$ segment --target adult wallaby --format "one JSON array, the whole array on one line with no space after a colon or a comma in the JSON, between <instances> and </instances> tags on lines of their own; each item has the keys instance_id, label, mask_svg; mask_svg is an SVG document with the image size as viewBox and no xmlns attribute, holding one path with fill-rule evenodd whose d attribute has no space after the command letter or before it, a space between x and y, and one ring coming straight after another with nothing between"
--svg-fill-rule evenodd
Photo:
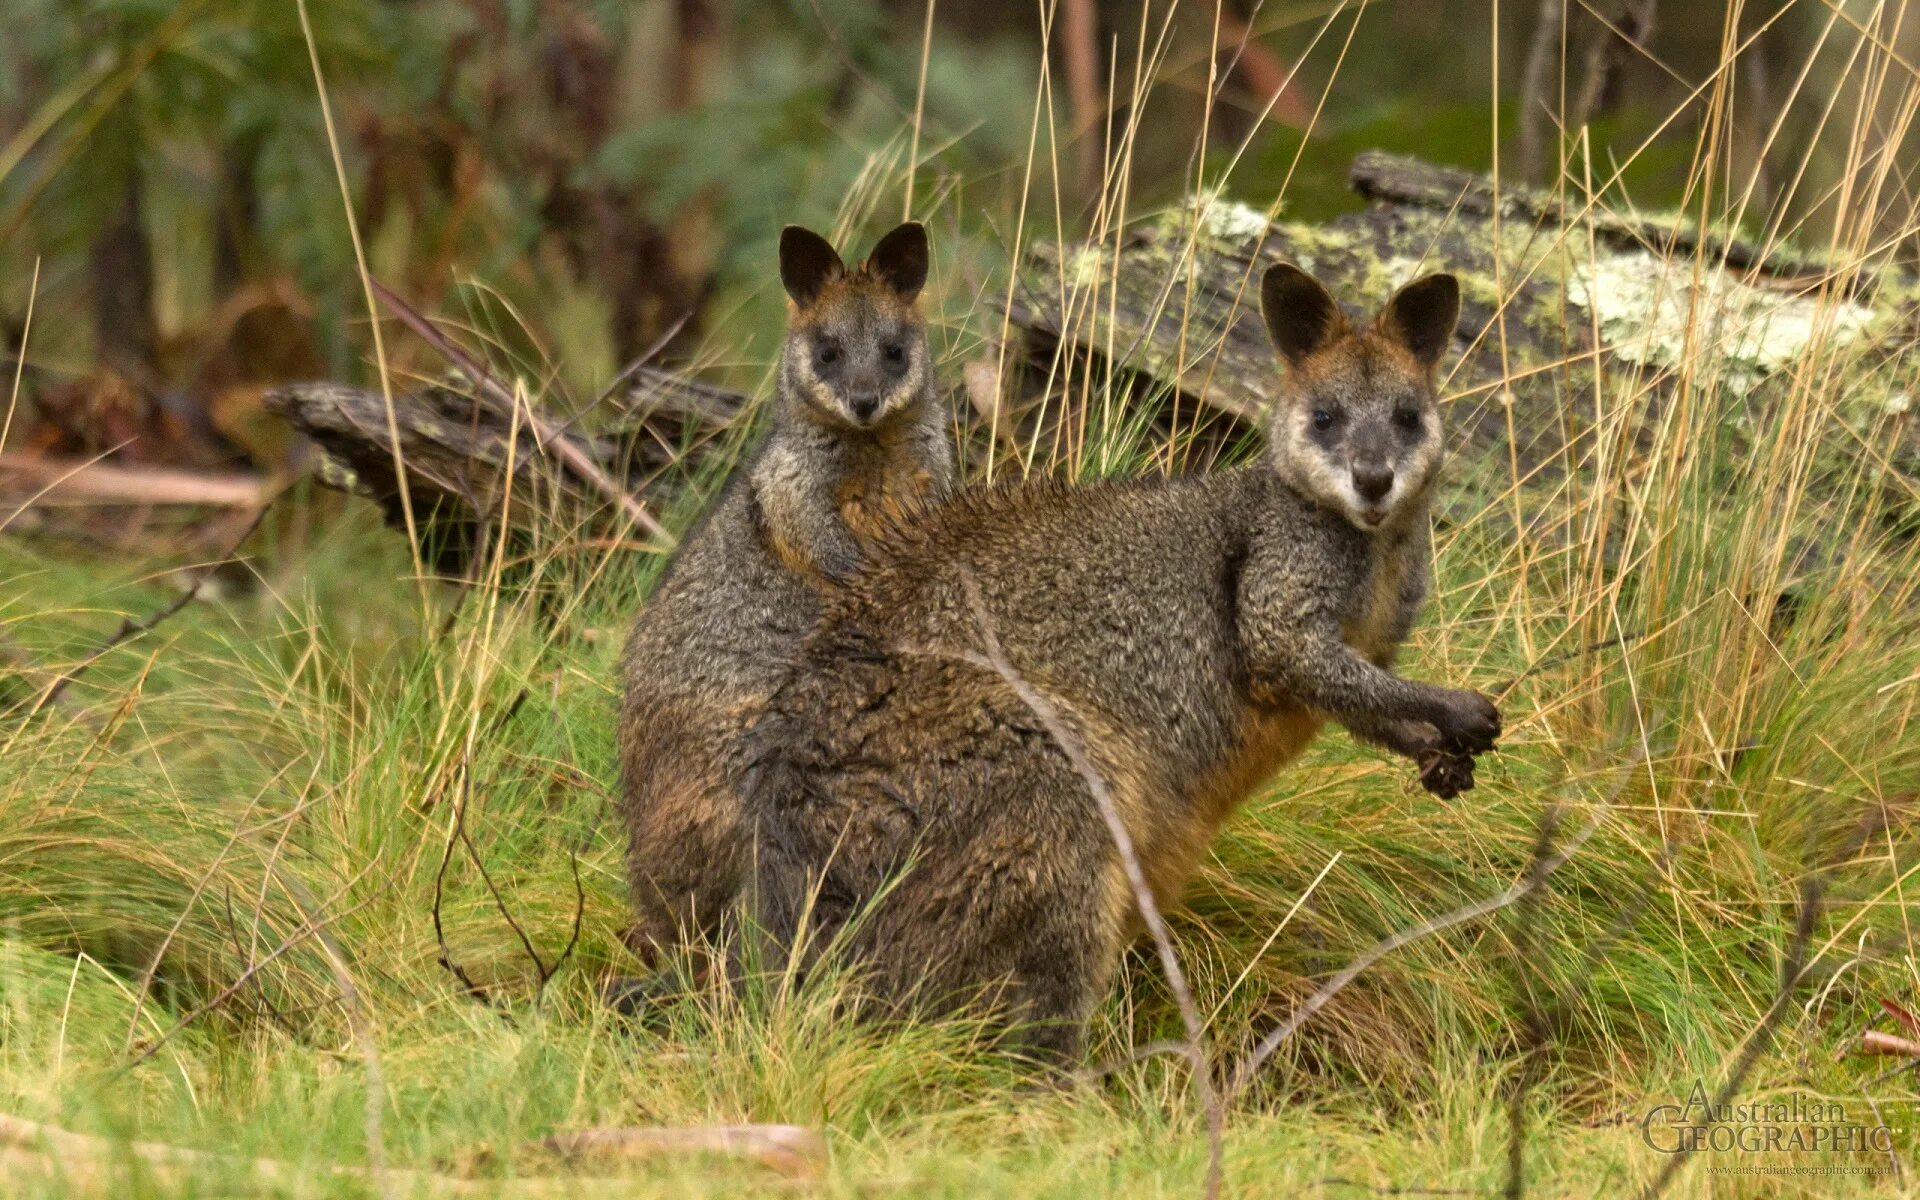
<instances>
[{"instance_id":1,"label":"adult wallaby","mask_svg":"<svg viewBox=\"0 0 1920 1200\"><path fill-rule=\"evenodd\" d=\"M738 472L685 542L633 627L624 654L619 739L637 949L648 958L689 938L712 933L739 894L746 847L739 800L726 781L719 752L725 730L735 729L772 692L787 652L815 622L825 581L846 577L861 563L863 541L908 511L947 493L953 478L950 424L937 398L924 318L916 302L928 274L928 241L922 225L907 222L882 237L865 263L848 270L825 238L788 226L780 241L780 273L793 305L781 359L772 427L749 464Z\"/></svg>"},{"instance_id":2,"label":"adult wallaby","mask_svg":"<svg viewBox=\"0 0 1920 1200\"><path fill-rule=\"evenodd\" d=\"M961 496L882 541L871 564L834 597L759 721L735 749L735 769L756 834L753 915L776 952L839 940L883 1006L942 1007L985 994L1033 1052L1069 1060L1137 922L1136 905L1092 795L1059 746L983 656L982 608L1012 666L1057 709L1107 783L1158 900L1174 900L1224 818L1330 721L1419 762L1424 785L1445 796L1472 786L1472 755L1492 748L1501 719L1485 695L1406 679L1389 669L1429 587L1428 505L1443 447L1432 374L1456 326L1459 290L1452 276L1431 274L1400 289L1371 324L1354 327L1320 284L1292 265L1275 265L1262 278L1263 316L1285 366L1263 458L1207 477L1072 485L1037 481Z\"/></svg>"}]
</instances>

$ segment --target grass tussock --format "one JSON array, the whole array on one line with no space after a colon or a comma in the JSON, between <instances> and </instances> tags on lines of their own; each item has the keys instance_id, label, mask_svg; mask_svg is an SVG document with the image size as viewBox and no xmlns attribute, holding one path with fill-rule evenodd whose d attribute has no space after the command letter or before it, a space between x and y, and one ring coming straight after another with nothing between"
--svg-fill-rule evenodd
<instances>
[{"instance_id":1,"label":"grass tussock","mask_svg":"<svg viewBox=\"0 0 1920 1200\"><path fill-rule=\"evenodd\" d=\"M408 549L357 509L291 555L292 521L271 516L251 550L274 571L237 599L208 601L107 656L56 705L33 711L44 677L0 678L14 704L0 724L0 1111L81 1129L295 1162L399 1163L483 1182L560 1170L528 1145L551 1130L595 1124L773 1121L824 1126L834 1149L828 1194L1188 1194L1206 1171L1201 1125L1177 1059L1126 1057L1180 1027L1150 952L1136 952L1098 1020L1095 1060L1119 1065L1085 1088L1040 1089L967 1019L875 1029L846 1022L847 978L760 979L740 993L692 982L645 1027L615 1019L597 999L600 979L627 968L620 835L608 806L617 643L660 563L556 530L538 545L499 547L473 579L417 586ZM1723 366L1733 331L1698 307L1677 361L1551 364L1577 429L1545 469L1494 456L1462 458L1449 485L1482 507L1438 528L1436 595L1403 663L1411 673L1506 692L1507 740L1471 794L1448 805L1410 788L1408 771L1332 732L1230 823L1172 924L1214 1044L1244 1049L1362 950L1525 876L1546 808L1596 830L1527 911L1506 911L1407 944L1366 973L1284 1046L1226 1125L1228 1190L1251 1196L1394 1186L1491 1191L1508 1177L1509 1099L1538 1017L1544 1075L1523 1097L1526 1172L1559 1194L1624 1194L1664 1165L1632 1127L1647 1107L1717 1081L1772 1007L1807 879L1826 880L1810 961L1746 1090L1896 1099L1912 1087L1845 1053L1887 999L1913 1000L1914 813L1920 806L1920 493L1890 462L1912 429L1888 399L1920 391L1920 363L1841 334L1841 288L1812 284L1813 328L1793 363L1754 388ZM1047 372L1056 419L973 442L971 476L1199 469L1197 414L1148 420L1161 397L1108 365L1063 355ZM167 586L119 567L11 539L0 543L0 634L51 667L74 662L123 614L157 607ZM1906 132L1861 121L1846 152L1851 199L1822 247L1834 279L1886 275L1888 248L1920 229L1889 165ZM1687 202L1702 221L1743 223L1784 254L1790 239L1717 171L1720 126L1709 98ZM652 1168L617 1185L635 1195L735 1195L770 1182L748 1169L696 1162ZM949 375L997 344L1000 314L949 281L939 307ZM1040 122L1002 270L1058 202ZM1698 1195L1822 1194L1866 1181L1694 1175L1677 1190ZM1117 241L1128 225L1129 130L1115 129L1093 236ZM887 220L906 181L897 146L878 155L846 227ZM1855 103L1910 122L1917 80L1863 38L1884 90ZM1503 266L1509 282L1594 253L1576 231ZM1561 187L1584 194L1600 165L1570 136ZM1062 275L1071 310L1097 321L1102 282ZM921 187L936 216L965 213L952 188ZM1671 279L1719 268L1669 251ZM361 1194L366 1183L336 1179L309 1194ZM1597 187L1596 216L1624 199Z\"/></svg>"}]
</instances>

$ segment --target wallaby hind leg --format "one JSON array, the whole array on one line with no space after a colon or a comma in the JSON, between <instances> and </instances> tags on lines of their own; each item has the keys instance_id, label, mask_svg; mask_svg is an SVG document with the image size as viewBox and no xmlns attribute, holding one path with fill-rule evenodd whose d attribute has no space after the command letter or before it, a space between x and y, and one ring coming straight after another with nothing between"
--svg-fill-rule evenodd
<instances>
[{"instance_id":1,"label":"wallaby hind leg","mask_svg":"<svg viewBox=\"0 0 1920 1200\"><path fill-rule=\"evenodd\" d=\"M652 966L658 966L662 956L683 946L714 942L723 934L724 924L735 910L744 880L746 835L740 805L711 752L690 735L680 732L671 735L656 732L641 766L631 764L627 806L629 875L636 920L630 944Z\"/></svg>"},{"instance_id":2,"label":"wallaby hind leg","mask_svg":"<svg viewBox=\"0 0 1920 1200\"><path fill-rule=\"evenodd\" d=\"M1051 1068L1066 1071L1080 1066L1085 1056L1087 1024L1109 986L1121 949L1105 897L1100 894L1101 866L1091 862L1070 876L1054 894L1037 896L1032 921L1022 924L1009 995L1012 1024L1005 1045Z\"/></svg>"}]
</instances>

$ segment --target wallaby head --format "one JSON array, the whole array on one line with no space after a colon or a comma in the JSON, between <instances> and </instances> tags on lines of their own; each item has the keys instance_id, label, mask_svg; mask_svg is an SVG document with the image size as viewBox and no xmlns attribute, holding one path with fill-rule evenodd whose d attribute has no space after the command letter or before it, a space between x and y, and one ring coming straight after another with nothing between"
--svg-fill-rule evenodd
<instances>
[{"instance_id":1,"label":"wallaby head","mask_svg":"<svg viewBox=\"0 0 1920 1200\"><path fill-rule=\"evenodd\" d=\"M925 322L916 302L928 274L928 238L924 226L910 221L884 235L865 262L849 270L825 237L795 225L784 228L780 243L781 278L793 304L781 366L782 390L803 416L856 429L876 428L910 409L930 390L931 376Z\"/></svg>"},{"instance_id":2,"label":"wallaby head","mask_svg":"<svg viewBox=\"0 0 1920 1200\"><path fill-rule=\"evenodd\" d=\"M1367 531L1392 526L1421 508L1441 462L1443 447L1433 370L1451 339L1458 317L1458 282L1449 274L1430 274L1403 286L1368 326L1354 328L1325 287L1297 267L1283 262L1270 268L1262 279L1262 309L1270 336L1287 368L1268 441L1282 478L1297 490Z\"/></svg>"}]
</instances>

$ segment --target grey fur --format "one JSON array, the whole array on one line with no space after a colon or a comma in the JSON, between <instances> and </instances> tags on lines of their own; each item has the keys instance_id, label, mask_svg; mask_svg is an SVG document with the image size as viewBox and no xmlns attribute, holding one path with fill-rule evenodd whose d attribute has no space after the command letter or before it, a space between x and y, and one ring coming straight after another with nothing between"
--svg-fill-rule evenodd
<instances>
[{"instance_id":1,"label":"grey fur","mask_svg":"<svg viewBox=\"0 0 1920 1200\"><path fill-rule=\"evenodd\" d=\"M636 912L635 943L648 956L716 929L742 885L745 843L738 800L726 784L718 748L761 704L779 679L779 665L820 613L820 587L855 570L862 558L862 536L947 493L954 475L948 421L935 393L923 321L892 260L846 272L819 236L791 231L783 240L783 273L798 302L784 346L772 427L751 462L735 475L682 547L631 630L623 660L619 736L630 881ZM835 339L845 371L821 372L813 363L823 338ZM924 255L924 230L889 236ZM906 362L891 370L883 352L892 343L904 346ZM855 414L852 399L873 396L873 411Z\"/></svg>"},{"instance_id":2,"label":"grey fur","mask_svg":"<svg viewBox=\"0 0 1920 1200\"><path fill-rule=\"evenodd\" d=\"M796 948L804 924L809 952L840 935L883 1007L943 1007L984 993L1035 1053L1071 1059L1137 919L1115 850L1082 781L1037 720L981 658L982 634L962 580L971 574L1012 665L1059 708L1108 782L1159 901L1174 900L1222 820L1329 720L1423 762L1422 780L1441 793L1471 786L1471 755L1490 749L1499 730L1498 710L1480 694L1404 679L1388 669L1427 592L1427 507L1441 442L1427 349L1451 334L1450 280L1412 284L1372 329L1354 332L1316 283L1288 267L1267 314L1291 363L1263 460L1209 477L1068 487L1043 481L961 496L888 539L864 571L835 596L760 719L733 750L733 767L756 833L753 915L775 954ZM1349 480L1359 466L1396 473L1383 504L1364 503ZM1333 408L1339 429L1315 431L1313 412ZM1393 424L1411 403L1425 420L1413 429ZM1290 298L1306 297L1308 323Z\"/></svg>"}]
</instances>

